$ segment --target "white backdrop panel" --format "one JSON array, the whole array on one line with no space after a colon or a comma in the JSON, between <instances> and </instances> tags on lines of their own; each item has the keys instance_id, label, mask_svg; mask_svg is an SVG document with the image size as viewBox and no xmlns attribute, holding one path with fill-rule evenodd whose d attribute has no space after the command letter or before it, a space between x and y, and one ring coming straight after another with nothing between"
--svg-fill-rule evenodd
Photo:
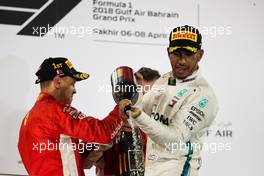
<instances>
[{"instance_id":1,"label":"white backdrop panel","mask_svg":"<svg viewBox=\"0 0 264 176\"><path fill-rule=\"evenodd\" d=\"M225 0L220 1L212 0L189 0L185 1L173 0L126 0L122 1L108 0L108 2L118 3L123 2L126 7L113 7L102 5L103 1L83 0L61 20L43 37L17 35L17 33L38 15L36 14L21 26L0 24L0 58L2 79L0 89L0 108L1 112L0 125L0 173L16 173L25 174L22 164L17 163L20 159L17 149L17 141L21 120L34 103L39 91L39 86L34 84L36 71L43 59L48 57L63 56L70 58L77 69L88 72L91 76L87 81L76 84L77 91L73 105L86 114L102 118L113 108L114 104L110 90L110 74L117 67L123 65L129 66L136 70L143 66L151 67L164 73L170 70L170 66L166 51L169 30L179 25L190 24L199 27L203 34L203 46L205 54L201 64L202 72L211 84L219 98L220 108L216 121L208 133L206 144L217 144L222 143L226 146L223 151L219 146L215 152L213 146L208 150L203 151L203 165L201 169L201 175L209 176L236 175L244 176L253 175L260 175L260 170L264 156L261 150L264 143L262 139L264 131L262 127L264 122L263 115L262 100L264 96L263 71L262 67L264 63L262 52L264 48L263 43L264 39L263 34L264 2L260 0L233 0L229 1ZM152 17L149 11L171 13L172 17ZM111 20L95 20L100 15L110 16ZM95 175L93 170L87 170L86 175ZM118 14L120 11L115 9L122 9L123 16ZM134 15L137 9L142 15ZM8 8L0 5L0 10ZM45 9L41 8L37 13ZM49 0L47 5L53 1Z\"/></svg>"}]
</instances>

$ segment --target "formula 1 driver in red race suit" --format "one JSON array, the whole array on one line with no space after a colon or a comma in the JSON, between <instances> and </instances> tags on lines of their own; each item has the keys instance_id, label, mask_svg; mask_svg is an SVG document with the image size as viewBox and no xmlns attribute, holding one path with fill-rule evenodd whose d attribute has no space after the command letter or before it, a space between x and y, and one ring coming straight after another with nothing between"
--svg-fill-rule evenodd
<instances>
[{"instance_id":1,"label":"formula 1 driver in red race suit","mask_svg":"<svg viewBox=\"0 0 264 176\"><path fill-rule=\"evenodd\" d=\"M86 150L94 150L98 149L99 144L110 144L123 125L123 121L119 114L118 106L105 118L101 121L90 116L85 115L70 105L72 101L73 96L76 92L75 87L75 82L83 80L88 78L88 74L79 72L74 69L70 61L66 58L59 58L49 58L44 60L36 74L39 77L36 83L40 83L41 91L34 105L26 115L22 122L19 135L18 148L24 165L27 171L30 176L84 176L83 165L83 160L82 153L85 147ZM83 140L86 143L80 143L79 139Z\"/></svg>"}]
</instances>

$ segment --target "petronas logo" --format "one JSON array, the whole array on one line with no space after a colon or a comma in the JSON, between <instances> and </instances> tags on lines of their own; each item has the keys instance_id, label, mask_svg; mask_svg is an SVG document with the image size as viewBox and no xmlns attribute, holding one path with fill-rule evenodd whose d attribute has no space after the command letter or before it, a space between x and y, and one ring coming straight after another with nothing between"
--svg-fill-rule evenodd
<instances>
[{"instance_id":1,"label":"petronas logo","mask_svg":"<svg viewBox=\"0 0 264 176\"><path fill-rule=\"evenodd\" d=\"M204 99L200 101L199 104L200 109L201 108L205 108L207 106L208 100L206 99Z\"/></svg>"},{"instance_id":2,"label":"petronas logo","mask_svg":"<svg viewBox=\"0 0 264 176\"><path fill-rule=\"evenodd\" d=\"M180 97L184 96L184 95L187 91L187 89L184 89L178 92L178 96Z\"/></svg>"}]
</instances>

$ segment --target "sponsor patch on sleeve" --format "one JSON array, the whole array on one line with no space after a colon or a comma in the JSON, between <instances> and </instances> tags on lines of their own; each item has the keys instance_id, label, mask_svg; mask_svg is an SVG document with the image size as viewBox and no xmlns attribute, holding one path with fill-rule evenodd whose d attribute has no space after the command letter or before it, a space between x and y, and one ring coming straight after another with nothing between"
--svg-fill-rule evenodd
<instances>
[{"instance_id":1,"label":"sponsor patch on sleeve","mask_svg":"<svg viewBox=\"0 0 264 176\"><path fill-rule=\"evenodd\" d=\"M63 112L69 114L72 118L77 119L83 119L87 116L86 115L76 109L68 104L64 106L66 107L63 108Z\"/></svg>"}]
</instances>

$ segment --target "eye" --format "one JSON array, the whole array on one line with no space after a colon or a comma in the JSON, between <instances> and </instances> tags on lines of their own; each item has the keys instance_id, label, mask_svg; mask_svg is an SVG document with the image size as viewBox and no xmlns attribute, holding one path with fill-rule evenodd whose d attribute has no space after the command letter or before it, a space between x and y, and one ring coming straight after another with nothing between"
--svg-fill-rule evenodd
<instances>
[{"instance_id":1,"label":"eye","mask_svg":"<svg viewBox=\"0 0 264 176\"><path fill-rule=\"evenodd\" d=\"M186 57L190 57L195 53L193 53L189 51L185 51L184 55L188 56Z\"/></svg>"},{"instance_id":2,"label":"eye","mask_svg":"<svg viewBox=\"0 0 264 176\"><path fill-rule=\"evenodd\" d=\"M140 77L136 74L134 74L136 80L140 79L138 78Z\"/></svg>"},{"instance_id":3,"label":"eye","mask_svg":"<svg viewBox=\"0 0 264 176\"><path fill-rule=\"evenodd\" d=\"M173 52L173 55L177 57L181 57L181 53L176 51L177 52Z\"/></svg>"}]
</instances>

